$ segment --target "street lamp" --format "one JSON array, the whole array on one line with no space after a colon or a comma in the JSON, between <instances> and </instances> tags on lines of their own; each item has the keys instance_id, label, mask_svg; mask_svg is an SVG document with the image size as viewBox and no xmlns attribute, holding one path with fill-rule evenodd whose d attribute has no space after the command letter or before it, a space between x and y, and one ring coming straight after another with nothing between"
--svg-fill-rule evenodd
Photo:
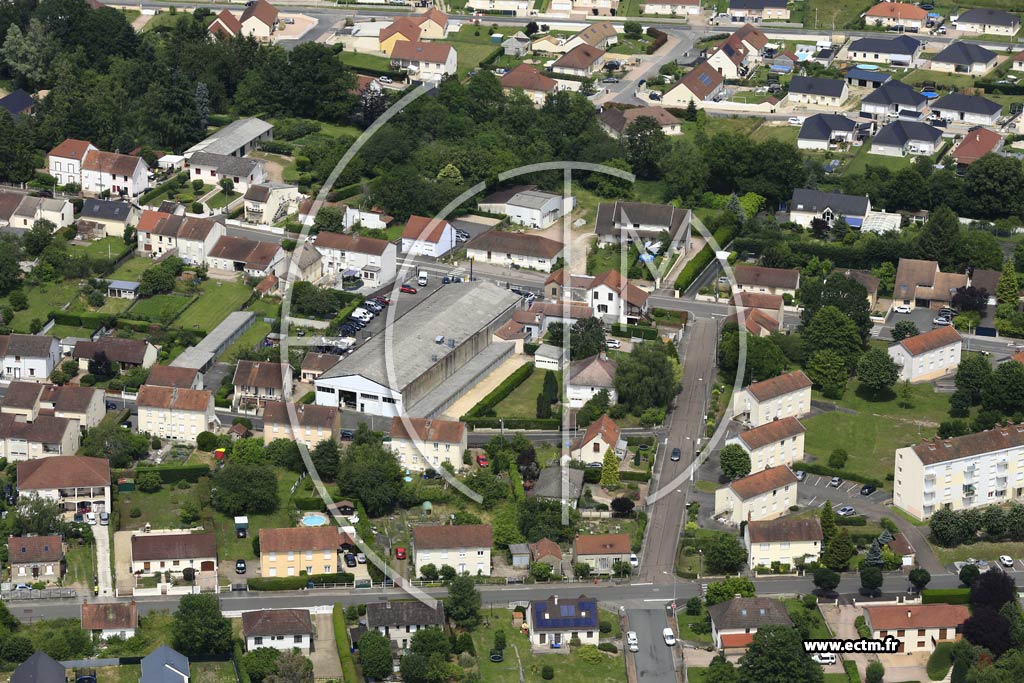
<instances>
[{"instance_id":1,"label":"street lamp","mask_svg":"<svg viewBox=\"0 0 1024 683\"><path fill-rule=\"evenodd\" d=\"M672 608L674 612L676 610L677 592L677 576L674 571L671 574L673 578L673 593ZM671 573L667 571L663 571L663 574L668 575Z\"/></svg>"},{"instance_id":2,"label":"street lamp","mask_svg":"<svg viewBox=\"0 0 1024 683\"><path fill-rule=\"evenodd\" d=\"M699 563L699 567L697 577L699 579L702 573L702 568L703 550L700 548L698 548Z\"/></svg>"}]
</instances>

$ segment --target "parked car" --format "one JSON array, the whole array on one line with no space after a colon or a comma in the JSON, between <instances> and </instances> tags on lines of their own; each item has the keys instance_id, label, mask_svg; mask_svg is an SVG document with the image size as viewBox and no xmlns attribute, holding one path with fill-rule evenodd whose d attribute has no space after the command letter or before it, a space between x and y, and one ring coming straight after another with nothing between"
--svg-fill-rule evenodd
<instances>
[{"instance_id":1,"label":"parked car","mask_svg":"<svg viewBox=\"0 0 1024 683\"><path fill-rule=\"evenodd\" d=\"M105 409L108 411L113 411L118 409L118 407L116 403L108 400L109 401L105 401Z\"/></svg>"},{"instance_id":2,"label":"parked car","mask_svg":"<svg viewBox=\"0 0 1024 683\"><path fill-rule=\"evenodd\" d=\"M1000 563L1005 567L1012 568L1014 565L1014 561L1011 556L1005 555L1001 555L999 558Z\"/></svg>"},{"instance_id":3,"label":"parked car","mask_svg":"<svg viewBox=\"0 0 1024 683\"><path fill-rule=\"evenodd\" d=\"M908 314L912 312L911 306L907 305L900 305L895 307L894 311L899 314Z\"/></svg>"},{"instance_id":4,"label":"parked car","mask_svg":"<svg viewBox=\"0 0 1024 683\"><path fill-rule=\"evenodd\" d=\"M830 481L827 486L831 487L835 487L837 488L844 483L843 479L839 477L833 477Z\"/></svg>"},{"instance_id":5,"label":"parked car","mask_svg":"<svg viewBox=\"0 0 1024 683\"><path fill-rule=\"evenodd\" d=\"M635 553L631 553L629 560L631 567L635 568L639 568L639 561L638 557Z\"/></svg>"},{"instance_id":6,"label":"parked car","mask_svg":"<svg viewBox=\"0 0 1024 683\"><path fill-rule=\"evenodd\" d=\"M105 526L109 525L109 512L104 511L99 514L99 524Z\"/></svg>"},{"instance_id":7,"label":"parked car","mask_svg":"<svg viewBox=\"0 0 1024 683\"><path fill-rule=\"evenodd\" d=\"M839 516L846 517L855 515L856 513L855 509L851 506L842 506L835 512Z\"/></svg>"},{"instance_id":8,"label":"parked car","mask_svg":"<svg viewBox=\"0 0 1024 683\"><path fill-rule=\"evenodd\" d=\"M869 496L877 490L876 486L868 484L863 486L860 491L860 494L864 496Z\"/></svg>"},{"instance_id":9,"label":"parked car","mask_svg":"<svg viewBox=\"0 0 1024 683\"><path fill-rule=\"evenodd\" d=\"M941 316L936 318L932 320L933 325L938 326L949 326L952 322L950 318Z\"/></svg>"},{"instance_id":10,"label":"parked car","mask_svg":"<svg viewBox=\"0 0 1024 683\"><path fill-rule=\"evenodd\" d=\"M236 574L242 575L246 573L247 569L247 565L245 559L238 559L235 564L235 568Z\"/></svg>"},{"instance_id":11,"label":"parked car","mask_svg":"<svg viewBox=\"0 0 1024 683\"><path fill-rule=\"evenodd\" d=\"M417 289L412 286L407 284L403 284L400 288L401 293L413 294L417 294Z\"/></svg>"},{"instance_id":12,"label":"parked car","mask_svg":"<svg viewBox=\"0 0 1024 683\"><path fill-rule=\"evenodd\" d=\"M395 547L395 559L400 560L406 560L406 551L404 547Z\"/></svg>"},{"instance_id":13,"label":"parked car","mask_svg":"<svg viewBox=\"0 0 1024 683\"><path fill-rule=\"evenodd\" d=\"M88 525L97 525L97 518L96 513L89 511L91 512L87 512L85 518Z\"/></svg>"},{"instance_id":14,"label":"parked car","mask_svg":"<svg viewBox=\"0 0 1024 683\"><path fill-rule=\"evenodd\" d=\"M681 449L677 447L672 450L670 458L671 461L679 461L681 458Z\"/></svg>"},{"instance_id":15,"label":"parked car","mask_svg":"<svg viewBox=\"0 0 1024 683\"><path fill-rule=\"evenodd\" d=\"M340 431L340 436L341 440L351 440L354 438L354 434L353 430L349 430L345 429Z\"/></svg>"},{"instance_id":16,"label":"parked car","mask_svg":"<svg viewBox=\"0 0 1024 683\"><path fill-rule=\"evenodd\" d=\"M651 91L649 94L649 99L653 101L661 101L663 96L659 93L655 91Z\"/></svg>"},{"instance_id":17,"label":"parked car","mask_svg":"<svg viewBox=\"0 0 1024 683\"><path fill-rule=\"evenodd\" d=\"M479 467L484 468L489 466L489 462L485 454L479 454L476 458L477 463Z\"/></svg>"},{"instance_id":18,"label":"parked car","mask_svg":"<svg viewBox=\"0 0 1024 683\"><path fill-rule=\"evenodd\" d=\"M393 83L393 81L390 77L382 75L377 80L381 83L388 84Z\"/></svg>"},{"instance_id":19,"label":"parked car","mask_svg":"<svg viewBox=\"0 0 1024 683\"><path fill-rule=\"evenodd\" d=\"M791 125L802 125L804 122L804 118L799 116L793 116L789 117L787 122Z\"/></svg>"},{"instance_id":20,"label":"parked car","mask_svg":"<svg viewBox=\"0 0 1024 683\"><path fill-rule=\"evenodd\" d=\"M673 646L676 644L676 640L675 635L672 629L667 626L662 632L665 643L669 646Z\"/></svg>"},{"instance_id":21,"label":"parked car","mask_svg":"<svg viewBox=\"0 0 1024 683\"><path fill-rule=\"evenodd\" d=\"M800 470L796 470L794 473L798 481L798 482L802 482L806 479L807 475L806 471Z\"/></svg>"},{"instance_id":22,"label":"parked car","mask_svg":"<svg viewBox=\"0 0 1024 683\"><path fill-rule=\"evenodd\" d=\"M954 317L958 314L957 310L947 307L939 308L938 315L942 317Z\"/></svg>"},{"instance_id":23,"label":"parked car","mask_svg":"<svg viewBox=\"0 0 1024 683\"><path fill-rule=\"evenodd\" d=\"M838 657L833 653L815 653L811 656L813 661L821 665L832 665L836 663Z\"/></svg>"},{"instance_id":24,"label":"parked car","mask_svg":"<svg viewBox=\"0 0 1024 683\"><path fill-rule=\"evenodd\" d=\"M626 635L626 641L627 647L630 652L638 652L639 649L638 644L638 639L637 635L635 631L628 631Z\"/></svg>"},{"instance_id":25,"label":"parked car","mask_svg":"<svg viewBox=\"0 0 1024 683\"><path fill-rule=\"evenodd\" d=\"M588 468L599 469L603 467L603 463L600 461L590 462L586 463L585 467Z\"/></svg>"},{"instance_id":26,"label":"parked car","mask_svg":"<svg viewBox=\"0 0 1024 683\"><path fill-rule=\"evenodd\" d=\"M620 79L613 77L607 77L609 78L605 78L600 82L607 84L612 84L619 83Z\"/></svg>"},{"instance_id":27,"label":"parked car","mask_svg":"<svg viewBox=\"0 0 1024 683\"><path fill-rule=\"evenodd\" d=\"M358 564L366 564L367 560L366 555L363 553L360 553L356 554L356 559Z\"/></svg>"},{"instance_id":28,"label":"parked car","mask_svg":"<svg viewBox=\"0 0 1024 683\"><path fill-rule=\"evenodd\" d=\"M617 339L610 338L606 340L606 344L607 348L612 349L617 349L621 348L621 342Z\"/></svg>"},{"instance_id":29,"label":"parked car","mask_svg":"<svg viewBox=\"0 0 1024 683\"><path fill-rule=\"evenodd\" d=\"M375 296L372 300L382 305L387 306L391 304L391 300L383 296Z\"/></svg>"},{"instance_id":30,"label":"parked car","mask_svg":"<svg viewBox=\"0 0 1024 683\"><path fill-rule=\"evenodd\" d=\"M347 567L354 567L358 565L355 554L351 553L345 553L344 560Z\"/></svg>"}]
</instances>

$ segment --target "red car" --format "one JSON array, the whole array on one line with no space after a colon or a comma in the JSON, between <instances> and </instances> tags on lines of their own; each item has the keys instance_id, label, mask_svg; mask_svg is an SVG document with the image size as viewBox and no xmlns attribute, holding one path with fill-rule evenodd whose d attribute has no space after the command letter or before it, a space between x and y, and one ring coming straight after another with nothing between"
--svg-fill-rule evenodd
<instances>
[{"instance_id":1,"label":"red car","mask_svg":"<svg viewBox=\"0 0 1024 683\"><path fill-rule=\"evenodd\" d=\"M400 292L405 293L412 294L416 294L418 290L414 287L409 285L402 285L400 288Z\"/></svg>"},{"instance_id":2,"label":"red car","mask_svg":"<svg viewBox=\"0 0 1024 683\"><path fill-rule=\"evenodd\" d=\"M479 467L484 468L490 466L486 456L482 454L477 456L476 460Z\"/></svg>"},{"instance_id":3,"label":"red car","mask_svg":"<svg viewBox=\"0 0 1024 683\"><path fill-rule=\"evenodd\" d=\"M395 550L395 558L398 560L406 560L406 551L404 547L397 547Z\"/></svg>"}]
</instances>

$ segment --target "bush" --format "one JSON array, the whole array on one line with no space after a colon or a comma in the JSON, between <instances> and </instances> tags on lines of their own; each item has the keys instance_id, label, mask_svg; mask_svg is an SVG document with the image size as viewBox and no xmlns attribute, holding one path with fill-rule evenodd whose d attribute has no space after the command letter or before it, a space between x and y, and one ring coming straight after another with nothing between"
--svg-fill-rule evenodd
<instances>
[{"instance_id":1,"label":"bush","mask_svg":"<svg viewBox=\"0 0 1024 683\"><path fill-rule=\"evenodd\" d=\"M141 517L142 513L141 509L138 507L132 507L128 515L132 518L137 518Z\"/></svg>"},{"instance_id":2,"label":"bush","mask_svg":"<svg viewBox=\"0 0 1024 683\"><path fill-rule=\"evenodd\" d=\"M867 521L865 517L861 515L854 515L856 516L842 517L836 517L836 524L840 526L867 526Z\"/></svg>"},{"instance_id":3,"label":"bush","mask_svg":"<svg viewBox=\"0 0 1024 683\"><path fill-rule=\"evenodd\" d=\"M619 651L615 644L608 642L604 642L606 643L601 643L597 646L600 651L615 654Z\"/></svg>"},{"instance_id":4,"label":"bush","mask_svg":"<svg viewBox=\"0 0 1024 683\"><path fill-rule=\"evenodd\" d=\"M606 620L601 620L599 623L599 629L601 634L611 633L612 629L612 625L610 621Z\"/></svg>"},{"instance_id":5,"label":"bush","mask_svg":"<svg viewBox=\"0 0 1024 683\"><path fill-rule=\"evenodd\" d=\"M337 648L342 670L342 680L347 681L355 681L359 679L350 645L348 630L346 626L345 612L342 604L336 603L333 608L332 615L332 621L335 634Z\"/></svg>"},{"instance_id":6,"label":"bush","mask_svg":"<svg viewBox=\"0 0 1024 683\"><path fill-rule=\"evenodd\" d=\"M948 673L952 665L952 656L953 642L941 642L936 645L927 662L927 671L929 679L933 681L939 681L944 679Z\"/></svg>"},{"instance_id":7,"label":"bush","mask_svg":"<svg viewBox=\"0 0 1024 683\"><path fill-rule=\"evenodd\" d=\"M541 670L541 677L545 680L552 680L554 677L554 671L552 665L544 665Z\"/></svg>"},{"instance_id":8,"label":"bush","mask_svg":"<svg viewBox=\"0 0 1024 683\"><path fill-rule=\"evenodd\" d=\"M860 683L860 676L855 662L850 660L844 660L843 665L849 681L851 683Z\"/></svg>"},{"instance_id":9,"label":"bush","mask_svg":"<svg viewBox=\"0 0 1024 683\"><path fill-rule=\"evenodd\" d=\"M872 635L870 629L867 627L865 617L861 615L856 617L854 624L858 634L863 639L871 639Z\"/></svg>"},{"instance_id":10,"label":"bush","mask_svg":"<svg viewBox=\"0 0 1024 683\"><path fill-rule=\"evenodd\" d=\"M162 488L162 481L158 473L151 471L141 471L136 477L136 488L140 491L146 493L154 493L158 491Z\"/></svg>"},{"instance_id":11,"label":"bush","mask_svg":"<svg viewBox=\"0 0 1024 683\"><path fill-rule=\"evenodd\" d=\"M714 260L714 251L710 244L706 244L682 269L675 283L675 288L682 291L686 290L703 270ZM724 226L713 233L714 238L722 249L732 241L736 232L736 228L729 226Z\"/></svg>"},{"instance_id":12,"label":"bush","mask_svg":"<svg viewBox=\"0 0 1024 683\"><path fill-rule=\"evenodd\" d=\"M80 383L82 386L91 387L95 385L97 380L94 375L90 374L86 374L81 378Z\"/></svg>"},{"instance_id":13,"label":"bush","mask_svg":"<svg viewBox=\"0 0 1024 683\"><path fill-rule=\"evenodd\" d=\"M658 338L658 332L656 328L646 326L628 325L623 325L619 323L612 323L611 332L613 336L628 338L638 338L646 340L654 340Z\"/></svg>"},{"instance_id":14,"label":"bush","mask_svg":"<svg viewBox=\"0 0 1024 683\"><path fill-rule=\"evenodd\" d=\"M590 645L577 647L576 653L579 659L588 663L597 663L602 661L603 656L596 646Z\"/></svg>"},{"instance_id":15,"label":"bush","mask_svg":"<svg viewBox=\"0 0 1024 683\"><path fill-rule=\"evenodd\" d=\"M558 418L541 419L537 418L507 418L503 420L497 417L471 417L463 416L460 420L470 429L500 429L503 423L505 429L512 430L554 430L559 428L562 421Z\"/></svg>"},{"instance_id":16,"label":"bush","mask_svg":"<svg viewBox=\"0 0 1024 683\"><path fill-rule=\"evenodd\" d=\"M923 604L929 604L941 603L952 604L969 604L970 588L955 588L953 589L925 589L921 594Z\"/></svg>"},{"instance_id":17,"label":"bush","mask_svg":"<svg viewBox=\"0 0 1024 683\"><path fill-rule=\"evenodd\" d=\"M817 608L817 597L812 594L805 594L802 599L802 603L804 608L809 610L813 610Z\"/></svg>"}]
</instances>

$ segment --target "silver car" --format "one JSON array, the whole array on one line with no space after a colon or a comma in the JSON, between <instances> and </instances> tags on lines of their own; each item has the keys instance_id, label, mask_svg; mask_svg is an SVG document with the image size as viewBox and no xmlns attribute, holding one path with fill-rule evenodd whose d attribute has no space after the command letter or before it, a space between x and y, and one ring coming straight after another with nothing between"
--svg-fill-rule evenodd
<instances>
[{"instance_id":1,"label":"silver car","mask_svg":"<svg viewBox=\"0 0 1024 683\"><path fill-rule=\"evenodd\" d=\"M638 652L638 638L636 632L632 631L628 631L626 635L626 641L627 647L630 652Z\"/></svg>"}]
</instances>

